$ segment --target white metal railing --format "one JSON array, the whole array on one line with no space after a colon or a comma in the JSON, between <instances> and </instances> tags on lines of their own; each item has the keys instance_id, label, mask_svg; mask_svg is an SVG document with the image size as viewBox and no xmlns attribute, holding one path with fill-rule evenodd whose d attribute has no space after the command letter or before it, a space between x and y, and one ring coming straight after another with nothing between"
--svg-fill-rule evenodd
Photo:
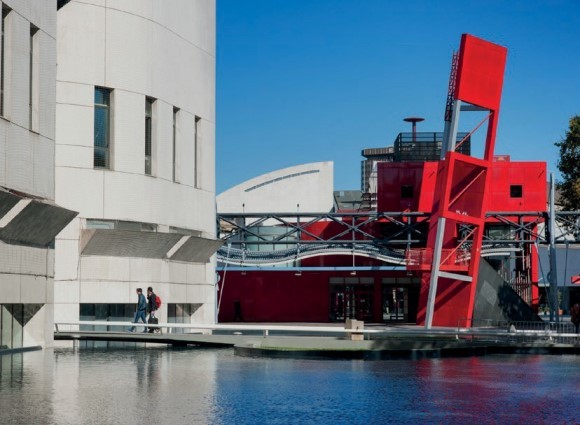
<instances>
[{"instance_id":1,"label":"white metal railing","mask_svg":"<svg viewBox=\"0 0 580 425\"><path fill-rule=\"evenodd\" d=\"M123 328L122 330L114 331L98 331L101 332L127 332L126 328L139 327L144 327L158 329L166 329L170 333L175 329L186 329L199 332L190 332L193 333L208 333L213 330L238 331L259 331L266 335L271 331L290 332L331 333L360 333L364 334L377 333L382 331L375 329L357 329L347 328L343 326L315 326L293 325L269 325L261 324L257 325L245 324L199 324L169 323L147 324L122 321L70 321L68 322L55 322L55 332L80 332L79 326L102 326Z\"/></svg>"},{"instance_id":2,"label":"white metal railing","mask_svg":"<svg viewBox=\"0 0 580 425\"><path fill-rule=\"evenodd\" d=\"M580 343L580 335L575 333L575 328L573 324L569 322L522 321L508 321L468 319L460 319L457 330L466 328L460 328L461 324L466 325L471 324L471 328L473 336L482 335L488 335L499 332L503 334L503 339L508 342L527 343L536 343L575 344Z\"/></svg>"},{"instance_id":3,"label":"white metal railing","mask_svg":"<svg viewBox=\"0 0 580 425\"><path fill-rule=\"evenodd\" d=\"M159 329L164 329L170 334L177 330L187 330L191 333L202 334L210 334L214 331L224 331L241 332L248 331L261 333L267 337L271 332L292 333L364 335L368 340L372 337L444 337L459 339L467 339L492 340L498 343L504 342L513 343L549 343L576 344L580 342L580 335L574 333L574 326L570 323L522 322L484 321L473 327L445 327L428 329L418 326L386 327L364 328L364 324L351 328L344 325L333 326L303 325L242 324L202 324L168 323L151 324L135 323L127 321L70 321L54 323L55 332L79 332L124 333L132 326ZM118 330L80 330L79 326L101 326L122 328Z\"/></svg>"}]
</instances>

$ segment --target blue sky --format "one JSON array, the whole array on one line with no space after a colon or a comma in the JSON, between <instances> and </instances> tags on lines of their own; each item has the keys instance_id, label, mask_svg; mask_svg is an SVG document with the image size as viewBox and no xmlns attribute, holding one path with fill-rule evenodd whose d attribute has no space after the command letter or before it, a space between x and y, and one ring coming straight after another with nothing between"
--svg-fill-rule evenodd
<instances>
[{"instance_id":1,"label":"blue sky","mask_svg":"<svg viewBox=\"0 0 580 425\"><path fill-rule=\"evenodd\" d=\"M495 154L510 154L512 160L547 161L548 171L559 176L557 168L558 150L553 144L564 136L571 116L580 114L580 1L430 0L217 0L216 176L218 193L251 178L273 170L315 161L334 161L335 189L360 189L361 149L391 145L399 131L410 131L410 124L401 121L408 116L425 117L417 131L441 131L452 53L459 48L461 33L468 33L507 47L508 53ZM472 113L462 115L460 131L470 131L484 116ZM483 135L478 132L472 144L482 143Z\"/></svg>"}]
</instances>

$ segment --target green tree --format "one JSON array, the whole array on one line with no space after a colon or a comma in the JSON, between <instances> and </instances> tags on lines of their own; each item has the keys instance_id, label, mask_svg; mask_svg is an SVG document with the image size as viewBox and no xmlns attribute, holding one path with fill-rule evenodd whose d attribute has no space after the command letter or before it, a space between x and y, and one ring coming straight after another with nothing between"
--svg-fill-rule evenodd
<instances>
[{"instance_id":1,"label":"green tree","mask_svg":"<svg viewBox=\"0 0 580 425\"><path fill-rule=\"evenodd\" d=\"M564 210L571 211L576 210L580 210L580 114L571 118L569 124L569 128L564 139L554 144L560 149L560 157L557 164L562 176L562 181L557 184L560 191L560 202Z\"/></svg>"}]
</instances>

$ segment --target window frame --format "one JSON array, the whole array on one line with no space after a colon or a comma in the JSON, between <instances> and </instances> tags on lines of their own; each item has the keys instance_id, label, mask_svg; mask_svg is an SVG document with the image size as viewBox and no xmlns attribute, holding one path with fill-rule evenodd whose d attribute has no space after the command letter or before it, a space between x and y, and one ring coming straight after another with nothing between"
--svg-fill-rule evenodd
<instances>
[{"instance_id":1,"label":"window frame","mask_svg":"<svg viewBox=\"0 0 580 425\"><path fill-rule=\"evenodd\" d=\"M146 97L145 100L145 142L144 140L145 156L144 171L145 175L153 175L152 171L153 167L153 129L154 109L154 105L157 99L150 97Z\"/></svg>"},{"instance_id":2,"label":"window frame","mask_svg":"<svg viewBox=\"0 0 580 425\"><path fill-rule=\"evenodd\" d=\"M107 87L95 86L94 93L94 117L93 146L94 150L93 161L93 167L96 169L111 169L111 105L111 101L113 90ZM97 131L97 116L100 111L105 111L105 123L104 136L102 136L105 142L102 146L97 144L97 140L100 135ZM104 103L97 103L97 96L98 92L105 96L106 102ZM97 163L97 152L103 152L103 165Z\"/></svg>"}]
</instances>

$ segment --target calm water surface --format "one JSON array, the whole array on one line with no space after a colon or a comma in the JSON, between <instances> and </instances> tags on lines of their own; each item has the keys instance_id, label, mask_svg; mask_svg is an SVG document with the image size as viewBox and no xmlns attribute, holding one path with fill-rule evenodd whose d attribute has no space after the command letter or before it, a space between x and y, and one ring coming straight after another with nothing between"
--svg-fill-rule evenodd
<instances>
[{"instance_id":1,"label":"calm water surface","mask_svg":"<svg viewBox=\"0 0 580 425\"><path fill-rule=\"evenodd\" d=\"M495 356L449 359L366 361L252 359L234 356L232 350L194 349L76 350L57 349L0 357L0 424L304 424L395 424L399 423L446 424L580 424L580 356Z\"/></svg>"}]
</instances>

